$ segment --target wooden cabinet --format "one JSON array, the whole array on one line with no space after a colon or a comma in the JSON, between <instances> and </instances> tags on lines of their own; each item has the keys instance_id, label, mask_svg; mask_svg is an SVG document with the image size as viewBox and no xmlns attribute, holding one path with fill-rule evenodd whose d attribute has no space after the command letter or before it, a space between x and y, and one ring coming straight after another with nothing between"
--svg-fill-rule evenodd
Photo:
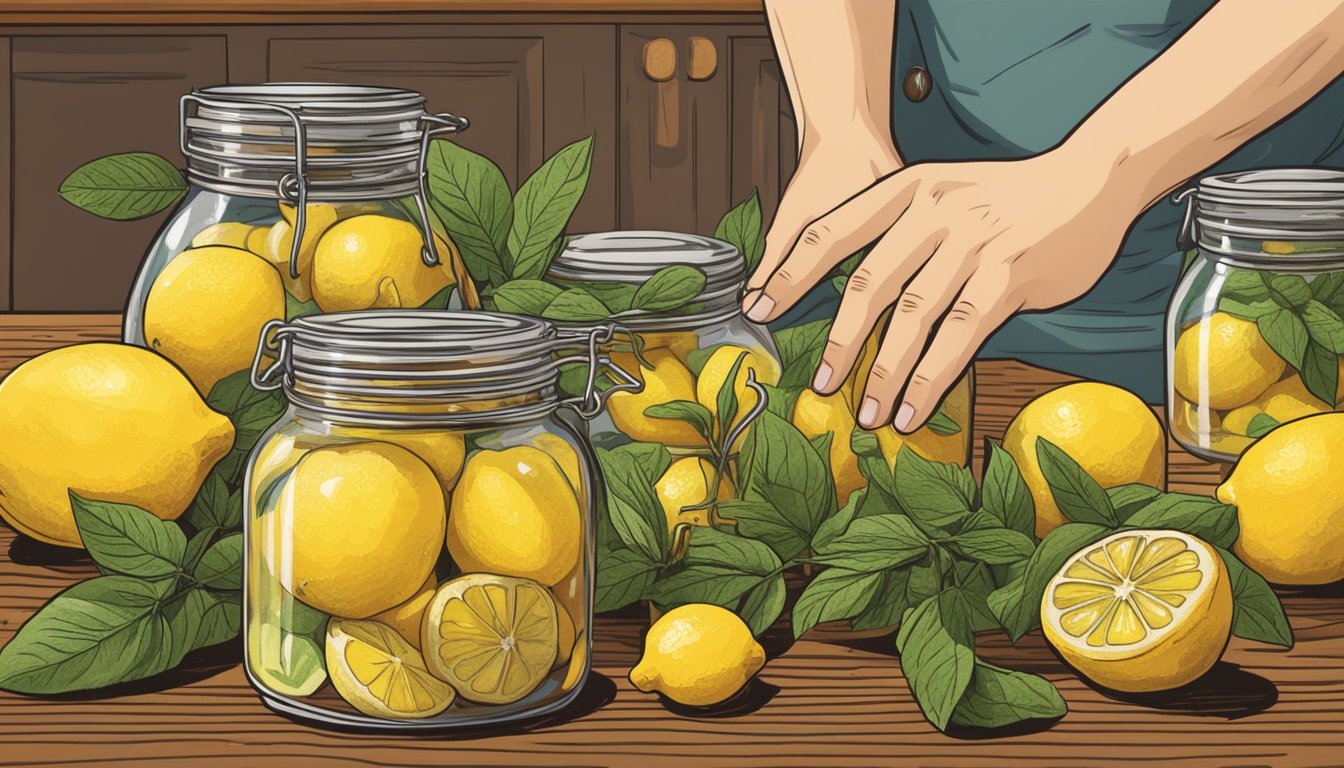
<instances>
[{"instance_id":1,"label":"wooden cabinet","mask_svg":"<svg viewBox=\"0 0 1344 768\"><path fill-rule=\"evenodd\" d=\"M592 133L597 139L588 190L569 227L574 232L646 227L709 233L729 207L759 186L767 218L793 168L795 138L786 97L765 26L759 16L701 14L673 16L524 13L366 17L366 24L334 15L285 16L272 23L203 23L139 26L0 26L0 311L120 311L141 258L167 214L136 222L101 221L66 204L55 192L62 179L77 166L103 154L139 150L161 153L177 164L177 99L192 88L225 82L332 81L398 86L424 92L431 109L467 115L473 127L455 140L494 159L514 187L559 147ZM667 41L675 53L669 77L657 82L646 73L643 50L650 41Z\"/></svg>"}]
</instances>

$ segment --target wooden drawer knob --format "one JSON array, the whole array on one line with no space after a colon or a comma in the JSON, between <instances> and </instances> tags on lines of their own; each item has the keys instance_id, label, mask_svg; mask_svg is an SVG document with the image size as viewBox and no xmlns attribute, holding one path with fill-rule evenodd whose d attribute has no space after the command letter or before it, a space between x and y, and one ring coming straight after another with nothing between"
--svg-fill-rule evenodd
<instances>
[{"instance_id":1,"label":"wooden drawer knob","mask_svg":"<svg viewBox=\"0 0 1344 768\"><path fill-rule=\"evenodd\" d=\"M718 65L717 49L713 42L706 37L694 36L688 39L688 78L693 81L702 81L710 79L716 73Z\"/></svg>"},{"instance_id":2,"label":"wooden drawer knob","mask_svg":"<svg viewBox=\"0 0 1344 768\"><path fill-rule=\"evenodd\" d=\"M656 82L665 82L673 79L676 73L677 63L677 50L675 44L667 38L657 38L646 43L643 50L643 63L646 76Z\"/></svg>"}]
</instances>

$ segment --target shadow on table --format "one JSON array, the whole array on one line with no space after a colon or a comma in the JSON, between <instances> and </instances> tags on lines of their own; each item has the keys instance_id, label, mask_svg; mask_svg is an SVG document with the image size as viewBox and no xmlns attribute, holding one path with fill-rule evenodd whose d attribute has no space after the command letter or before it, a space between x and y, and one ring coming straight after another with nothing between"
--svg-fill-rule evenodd
<instances>
[{"instance_id":1,"label":"shadow on table","mask_svg":"<svg viewBox=\"0 0 1344 768\"><path fill-rule=\"evenodd\" d=\"M1235 720L1265 711L1277 702L1278 690L1273 682L1230 662L1220 661L1200 679L1175 690L1144 694L1126 694L1089 684L1094 690L1111 699L1149 708L1192 715Z\"/></svg>"},{"instance_id":2,"label":"shadow on table","mask_svg":"<svg viewBox=\"0 0 1344 768\"><path fill-rule=\"evenodd\" d=\"M693 707L679 704L659 694L659 698L664 707L671 713L684 717L695 719L729 719L751 714L757 711L774 698L782 690L777 686L767 683L757 678L753 678L746 687L731 699L713 707Z\"/></svg>"},{"instance_id":3,"label":"shadow on table","mask_svg":"<svg viewBox=\"0 0 1344 768\"><path fill-rule=\"evenodd\" d=\"M16 535L9 547L8 556L13 563L24 566L39 566L76 575L85 575L95 568L86 550L55 546L36 540L16 531Z\"/></svg>"}]
</instances>

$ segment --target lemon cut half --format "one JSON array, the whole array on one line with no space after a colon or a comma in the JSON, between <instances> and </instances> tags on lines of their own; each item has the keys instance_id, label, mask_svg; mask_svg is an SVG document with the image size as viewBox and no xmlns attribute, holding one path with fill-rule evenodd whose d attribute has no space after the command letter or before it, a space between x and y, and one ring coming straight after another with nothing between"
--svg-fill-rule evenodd
<instances>
[{"instance_id":1,"label":"lemon cut half","mask_svg":"<svg viewBox=\"0 0 1344 768\"><path fill-rule=\"evenodd\" d=\"M331 619L327 629L326 659L329 675L340 696L365 715L393 719L422 719L442 713L454 701L455 693L452 688L429 673L419 652L390 626L374 621Z\"/></svg>"},{"instance_id":2,"label":"lemon cut half","mask_svg":"<svg viewBox=\"0 0 1344 768\"><path fill-rule=\"evenodd\" d=\"M1128 693L1166 690L1184 685L1203 675L1220 657L1231 633L1232 599L1228 573L1220 556L1210 545L1185 533L1167 530L1134 530L1117 533L1072 555L1048 584L1041 606L1041 620L1046 638L1073 668L1099 685Z\"/></svg>"}]
</instances>

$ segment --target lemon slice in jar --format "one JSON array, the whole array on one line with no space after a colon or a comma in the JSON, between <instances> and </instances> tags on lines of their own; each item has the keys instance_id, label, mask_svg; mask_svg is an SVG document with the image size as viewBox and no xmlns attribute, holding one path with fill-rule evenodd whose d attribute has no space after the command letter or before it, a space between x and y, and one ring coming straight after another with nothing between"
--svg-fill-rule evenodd
<instances>
[{"instance_id":1,"label":"lemon slice in jar","mask_svg":"<svg viewBox=\"0 0 1344 768\"><path fill-rule=\"evenodd\" d=\"M1095 683L1124 693L1168 690L1189 683L1209 670L1222 654L1231 633L1232 599L1229 574L1219 554L1209 544L1182 532L1167 530L1134 530L1117 533L1072 555L1047 585L1041 608L1041 621L1046 638L1072 667Z\"/></svg>"},{"instance_id":2,"label":"lemon slice in jar","mask_svg":"<svg viewBox=\"0 0 1344 768\"><path fill-rule=\"evenodd\" d=\"M501 705L519 701L537 688L553 669L558 653L558 620L556 602L548 590L532 580L476 572L442 584L426 612L422 632L422 646L428 668L436 676L452 685L464 699L483 704Z\"/></svg>"},{"instance_id":3,"label":"lemon slice in jar","mask_svg":"<svg viewBox=\"0 0 1344 768\"><path fill-rule=\"evenodd\" d=\"M333 619L328 624L325 656L330 679L342 698L365 715L393 719L422 719L439 714L451 705L456 695L450 686L430 674L419 652L392 628L377 621Z\"/></svg>"}]
</instances>

